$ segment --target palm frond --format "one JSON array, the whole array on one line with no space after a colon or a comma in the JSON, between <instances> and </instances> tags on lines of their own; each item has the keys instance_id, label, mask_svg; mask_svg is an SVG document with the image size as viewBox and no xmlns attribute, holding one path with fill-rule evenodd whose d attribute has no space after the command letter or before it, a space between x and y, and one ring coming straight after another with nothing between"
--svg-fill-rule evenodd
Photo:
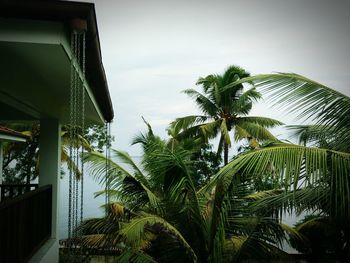
<instances>
[{"instance_id":1,"label":"palm frond","mask_svg":"<svg viewBox=\"0 0 350 263\"><path fill-rule=\"evenodd\" d=\"M350 154L325 149L313 148L290 144L284 144L280 143L270 147L263 148L246 153L239 156L219 171L205 188L209 191L216 184L217 180L222 179L229 181L237 174L243 175L265 174L268 176L273 176L278 177L286 188L295 190L303 186L314 186L323 182L330 181L332 192L337 193L330 202L333 206L341 212L346 214L350 212L346 203L350 198L349 180L350 162ZM274 173L267 173L273 166L274 168ZM300 185L300 181L303 177L302 185Z\"/></svg>"},{"instance_id":2,"label":"palm frond","mask_svg":"<svg viewBox=\"0 0 350 263\"><path fill-rule=\"evenodd\" d=\"M332 209L333 209L330 205L330 188L323 186L315 186L311 187L305 187L294 191L278 190L262 191L258 193L246 196L247 199L252 201L251 207L252 211L259 212L266 214L274 214L278 217L282 215L282 212L296 213L298 215L305 211L321 211L321 209L326 213L331 213Z\"/></svg>"},{"instance_id":3,"label":"palm frond","mask_svg":"<svg viewBox=\"0 0 350 263\"><path fill-rule=\"evenodd\" d=\"M333 126L338 129L349 128L350 118L350 98L347 96L339 92L317 82L297 74L287 73L274 74L259 75L252 77L248 77L236 83L253 82L256 87L271 100L275 102L275 105L285 105L288 109L289 112L299 112L299 116L302 117L309 118L319 124Z\"/></svg>"},{"instance_id":4,"label":"palm frond","mask_svg":"<svg viewBox=\"0 0 350 263\"><path fill-rule=\"evenodd\" d=\"M193 258L193 262L197 262L197 257L195 253L180 232L172 225L168 222L162 218L155 215L144 214L139 217L133 219L121 229L120 234L125 237L125 242L135 249L139 248L142 240L147 238L147 234L146 225L151 226L157 224L161 225L181 241L181 243L188 252Z\"/></svg>"},{"instance_id":5,"label":"palm frond","mask_svg":"<svg viewBox=\"0 0 350 263\"><path fill-rule=\"evenodd\" d=\"M246 216L244 217L238 216L231 219L231 223L238 228L236 231L234 236L225 242L226 257L231 251L231 262L239 262L241 258L259 259L259 261L268 262L273 258L282 258L287 255L276 246L281 246L282 241L286 239L284 227L275 220L270 218Z\"/></svg>"},{"instance_id":6,"label":"palm frond","mask_svg":"<svg viewBox=\"0 0 350 263\"><path fill-rule=\"evenodd\" d=\"M232 111L240 115L247 115L251 109L252 107L252 102L255 101L256 101L261 98L261 94L258 92L257 92L255 88L250 88L252 89L247 90L236 99L232 105Z\"/></svg>"},{"instance_id":7,"label":"palm frond","mask_svg":"<svg viewBox=\"0 0 350 263\"><path fill-rule=\"evenodd\" d=\"M277 140L268 129L260 125L253 122L246 122L243 120L238 120L238 122L235 126L235 140L238 141L244 139L257 138L255 139L262 140ZM245 137L240 137L242 136L247 136Z\"/></svg>"},{"instance_id":8,"label":"palm frond","mask_svg":"<svg viewBox=\"0 0 350 263\"><path fill-rule=\"evenodd\" d=\"M186 89L188 90L184 90L183 92L192 98L196 100L195 101L200 110L206 114L210 116L213 116L217 114L220 110L215 103L210 100L209 98L197 91L193 89Z\"/></svg>"},{"instance_id":9,"label":"palm frond","mask_svg":"<svg viewBox=\"0 0 350 263\"><path fill-rule=\"evenodd\" d=\"M104 185L108 177L111 184L117 183L121 181L125 176L133 176L128 171L114 161L110 159L107 160L105 155L101 153L97 152L91 152L87 153L84 153L83 157L83 161L87 164L87 168L91 173L99 182L99 183Z\"/></svg>"},{"instance_id":10,"label":"palm frond","mask_svg":"<svg viewBox=\"0 0 350 263\"><path fill-rule=\"evenodd\" d=\"M126 176L123 180L121 184L121 189L119 193L123 200L127 200L129 204L134 208L144 208L148 204L150 205L150 209L156 211L160 214L162 214L161 200L158 197L154 192L139 181L135 178L130 176Z\"/></svg>"},{"instance_id":11,"label":"palm frond","mask_svg":"<svg viewBox=\"0 0 350 263\"><path fill-rule=\"evenodd\" d=\"M334 150L346 152L350 152L350 131L347 129L336 129L335 127L322 125L294 125L292 126L287 126L287 128L293 131L292 137L293 136L298 138L300 143L304 145L308 145L317 146L322 148L326 148Z\"/></svg>"},{"instance_id":12,"label":"palm frond","mask_svg":"<svg viewBox=\"0 0 350 263\"><path fill-rule=\"evenodd\" d=\"M227 126L226 120L224 119L220 120L222 121L220 127L221 133L223 137L223 139L228 146L231 146L231 142L228 129Z\"/></svg>"},{"instance_id":13,"label":"palm frond","mask_svg":"<svg viewBox=\"0 0 350 263\"><path fill-rule=\"evenodd\" d=\"M68 154L64 148L63 148L61 152L61 161L66 163L69 170L73 172L73 173L79 181L81 177L81 172L78 166Z\"/></svg>"},{"instance_id":14,"label":"palm frond","mask_svg":"<svg viewBox=\"0 0 350 263\"><path fill-rule=\"evenodd\" d=\"M189 116L178 118L169 125L175 130L175 134L178 134L181 130L185 130L197 124L205 122L208 118L208 116L200 115L193 115Z\"/></svg>"},{"instance_id":15,"label":"palm frond","mask_svg":"<svg viewBox=\"0 0 350 263\"><path fill-rule=\"evenodd\" d=\"M120 256L118 256L117 261L118 262L123 263L127 263L131 262L136 263L158 263L152 257L139 250L130 249L126 249L126 250L122 252Z\"/></svg>"},{"instance_id":16,"label":"palm frond","mask_svg":"<svg viewBox=\"0 0 350 263\"><path fill-rule=\"evenodd\" d=\"M284 125L284 123L280 121L270 118L258 116L247 116L243 117L239 117L238 122L239 123L245 122L246 123L253 123L261 126L265 128L273 128L279 126Z\"/></svg>"},{"instance_id":17,"label":"palm frond","mask_svg":"<svg viewBox=\"0 0 350 263\"><path fill-rule=\"evenodd\" d=\"M207 142L208 139L215 138L218 133L219 129L222 129L222 123L223 123L222 119L219 119L217 120L203 124L200 126L200 130L202 135Z\"/></svg>"},{"instance_id":18,"label":"palm frond","mask_svg":"<svg viewBox=\"0 0 350 263\"><path fill-rule=\"evenodd\" d=\"M134 176L144 184L147 185L148 183L146 177L141 170L135 163L127 152L113 149L111 149L112 151L115 155L121 162L122 163L124 163L128 165L132 168L134 172Z\"/></svg>"}]
</instances>

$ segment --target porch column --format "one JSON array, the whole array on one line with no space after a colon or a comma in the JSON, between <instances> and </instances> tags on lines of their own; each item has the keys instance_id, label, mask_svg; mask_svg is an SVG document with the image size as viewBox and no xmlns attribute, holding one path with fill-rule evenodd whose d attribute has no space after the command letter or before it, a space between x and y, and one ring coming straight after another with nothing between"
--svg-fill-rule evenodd
<instances>
[{"instance_id":1,"label":"porch column","mask_svg":"<svg viewBox=\"0 0 350 263\"><path fill-rule=\"evenodd\" d=\"M41 119L40 124L40 143L39 152L40 156L39 163L39 186L43 186L48 184L52 184L52 238L58 240L58 224L59 210L58 212L59 204L59 182L60 178L61 158L61 126L57 119Z\"/></svg>"}]
</instances>

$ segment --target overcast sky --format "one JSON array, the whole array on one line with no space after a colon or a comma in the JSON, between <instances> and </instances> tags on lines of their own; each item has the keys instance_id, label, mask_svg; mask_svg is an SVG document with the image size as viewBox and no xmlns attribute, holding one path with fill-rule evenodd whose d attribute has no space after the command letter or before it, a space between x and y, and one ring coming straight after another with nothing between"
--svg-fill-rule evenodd
<instances>
[{"instance_id":1,"label":"overcast sky","mask_svg":"<svg viewBox=\"0 0 350 263\"><path fill-rule=\"evenodd\" d=\"M279 72L292 72L304 75L343 92L349 95L350 70L350 1L335 0L331 1L320 1L246 0L242 1L232 0L201 1L181 0L172 1L164 0L96 0L95 3L104 65L115 112L115 119L111 130L116 139L114 147L128 151L133 155L139 155L138 147L130 147L130 142L133 136L145 128L141 116L145 117L160 135L166 136L165 128L174 118L197 113L194 103L180 91L189 88L194 88L198 77L214 73L222 73L228 65L235 64L241 66L252 74ZM272 117L290 124L294 120L283 112L269 108L267 103L261 102L253 109L252 114Z\"/></svg>"}]
</instances>

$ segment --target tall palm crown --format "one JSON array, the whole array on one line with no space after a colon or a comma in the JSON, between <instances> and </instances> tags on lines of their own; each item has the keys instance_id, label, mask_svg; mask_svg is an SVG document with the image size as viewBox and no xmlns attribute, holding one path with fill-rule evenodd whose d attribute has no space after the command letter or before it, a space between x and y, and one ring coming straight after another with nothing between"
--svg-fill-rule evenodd
<instances>
[{"instance_id":1,"label":"tall palm crown","mask_svg":"<svg viewBox=\"0 0 350 263\"><path fill-rule=\"evenodd\" d=\"M254 87L244 91L243 83L232 85L242 78L249 77L249 73L237 66L229 66L222 75L217 74L209 75L203 78L199 78L196 85L201 85L204 93L201 93L193 89L188 89L183 92L195 100L197 105L204 115L194 115L178 118L171 124L170 130L174 131L178 138L195 137L202 137L206 141L220 134L218 153L219 155L224 148L224 164L228 164L228 150L231 145L231 141L229 133L232 129L234 132L234 139L237 141L244 139L252 140L253 139L265 140L274 139L274 136L266 129L283 124L280 122L269 118L259 117L249 117L247 116L252 108L253 102L261 98L260 94Z\"/></svg>"}]
</instances>

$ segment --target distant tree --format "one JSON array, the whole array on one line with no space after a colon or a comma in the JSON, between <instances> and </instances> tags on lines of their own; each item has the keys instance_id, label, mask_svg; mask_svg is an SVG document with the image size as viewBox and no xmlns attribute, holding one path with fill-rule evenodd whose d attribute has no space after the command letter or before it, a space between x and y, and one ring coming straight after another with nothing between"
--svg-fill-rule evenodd
<instances>
[{"instance_id":1,"label":"distant tree","mask_svg":"<svg viewBox=\"0 0 350 263\"><path fill-rule=\"evenodd\" d=\"M218 172L220 168L220 164L222 163L222 159L216 152L212 151L212 145L208 144L206 144L197 152L193 154L193 158L194 162L193 166L196 171L194 174L195 177L199 177L194 179L197 184L199 185L203 185L210 180L210 178Z\"/></svg>"},{"instance_id":2,"label":"distant tree","mask_svg":"<svg viewBox=\"0 0 350 263\"><path fill-rule=\"evenodd\" d=\"M31 180L34 180L39 174L38 164L39 160L40 126L38 123L26 124L12 124L4 123L3 125L16 130L28 136L26 143L9 143L5 144L3 168L4 180L7 183L25 183L29 184ZM87 151L95 150L102 151L107 139L103 125L91 125L86 128L84 132L78 130L78 142L72 142L77 147L82 147ZM68 169L73 169L78 176L80 175L80 170L69 155L70 136L69 135L69 125L62 126L61 137L62 146L61 157L61 161L67 164ZM108 138L109 143L113 140L113 136ZM64 170L61 168L61 175L64 176Z\"/></svg>"},{"instance_id":3,"label":"distant tree","mask_svg":"<svg viewBox=\"0 0 350 263\"><path fill-rule=\"evenodd\" d=\"M308 215L304 218L296 223L295 226L296 230L304 237L304 242L296 241L291 238L291 243L292 247L296 249L300 252L311 256L315 259L317 258L321 260L329 255L336 255L341 256L344 252L344 248L346 248L348 239L345 237L344 239L344 231L340 225L336 224L336 222L330 218L319 214L313 215Z\"/></svg>"},{"instance_id":4,"label":"distant tree","mask_svg":"<svg viewBox=\"0 0 350 263\"><path fill-rule=\"evenodd\" d=\"M84 138L89 142L91 146L94 151L103 152L106 145L111 146L111 144L115 139L113 135L107 135L106 128L104 125L94 124L86 127L84 131Z\"/></svg>"}]
</instances>

